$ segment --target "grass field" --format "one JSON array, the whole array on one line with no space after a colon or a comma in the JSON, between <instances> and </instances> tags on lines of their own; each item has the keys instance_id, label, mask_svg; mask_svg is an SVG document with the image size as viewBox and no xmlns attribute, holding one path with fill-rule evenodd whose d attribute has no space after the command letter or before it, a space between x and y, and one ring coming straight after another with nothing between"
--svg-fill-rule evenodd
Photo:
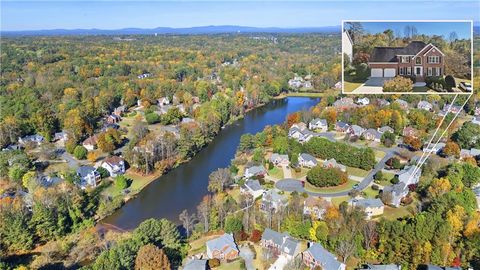
<instances>
[{"instance_id":1,"label":"grass field","mask_svg":"<svg viewBox=\"0 0 480 270\"><path fill-rule=\"evenodd\" d=\"M298 179L299 179L306 176L308 171L310 170L306 168L301 168L300 172L295 172L295 170L293 169L291 170L292 176L293 178Z\"/></svg>"},{"instance_id":2,"label":"grass field","mask_svg":"<svg viewBox=\"0 0 480 270\"><path fill-rule=\"evenodd\" d=\"M382 217L389 220L395 220L401 217L403 217L411 215L406 206L403 206L396 208L388 206L385 206L384 211L384 215L383 213Z\"/></svg>"},{"instance_id":3,"label":"grass field","mask_svg":"<svg viewBox=\"0 0 480 270\"><path fill-rule=\"evenodd\" d=\"M362 177L366 177L369 173L370 172L362 169L351 167L347 167L347 172L350 176L351 175Z\"/></svg>"},{"instance_id":4,"label":"grass field","mask_svg":"<svg viewBox=\"0 0 480 270\"><path fill-rule=\"evenodd\" d=\"M374 150L375 157L377 160L378 161L382 159L386 155L385 152L381 151Z\"/></svg>"},{"instance_id":5,"label":"grass field","mask_svg":"<svg viewBox=\"0 0 480 270\"><path fill-rule=\"evenodd\" d=\"M347 201L351 198L348 196L342 196L340 197L335 197L331 199L332 204L338 207L342 202Z\"/></svg>"},{"instance_id":6,"label":"grass field","mask_svg":"<svg viewBox=\"0 0 480 270\"><path fill-rule=\"evenodd\" d=\"M364 192L367 198L375 198L379 193L379 191L377 190L373 190L370 185L369 187L368 187L361 192Z\"/></svg>"},{"instance_id":7,"label":"grass field","mask_svg":"<svg viewBox=\"0 0 480 270\"><path fill-rule=\"evenodd\" d=\"M274 168L268 171L268 175L277 179L282 179L284 178L283 169L276 167L272 167Z\"/></svg>"},{"instance_id":8,"label":"grass field","mask_svg":"<svg viewBox=\"0 0 480 270\"><path fill-rule=\"evenodd\" d=\"M344 81L344 92L351 92L361 86L364 82L350 82Z\"/></svg>"},{"instance_id":9,"label":"grass field","mask_svg":"<svg viewBox=\"0 0 480 270\"><path fill-rule=\"evenodd\" d=\"M305 190L313 192L326 193L333 193L340 192L344 191L351 190L354 185L358 183L359 182L354 181L349 179L345 184L339 186L329 187L319 188L314 186L307 182L305 184Z\"/></svg>"}]
</instances>

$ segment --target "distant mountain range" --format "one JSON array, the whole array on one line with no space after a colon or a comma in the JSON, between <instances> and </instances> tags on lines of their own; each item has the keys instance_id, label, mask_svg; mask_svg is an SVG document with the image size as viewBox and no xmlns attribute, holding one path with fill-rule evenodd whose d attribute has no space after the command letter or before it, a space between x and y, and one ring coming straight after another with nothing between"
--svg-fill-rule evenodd
<instances>
[{"instance_id":1,"label":"distant mountain range","mask_svg":"<svg viewBox=\"0 0 480 270\"><path fill-rule=\"evenodd\" d=\"M62 29L40 30L8 31L0 31L1 36L44 36L67 35L149 35L158 34L162 35L167 34L188 35L203 34L241 33L290 33L294 34L309 33L338 33L342 30L340 25L334 26L312 27L297 28L257 27L253 27L229 25L223 25L219 26L205 26L185 28L180 28L160 27L151 29L135 28L127 28L111 30L99 29ZM475 35L480 35L480 22L475 22L473 27Z\"/></svg>"},{"instance_id":2,"label":"distant mountain range","mask_svg":"<svg viewBox=\"0 0 480 270\"><path fill-rule=\"evenodd\" d=\"M5 36L19 36L34 35L41 36L64 35L137 35L170 34L210 34L233 33L337 33L341 31L341 26L308 27L306 28L283 28L269 27L265 28L228 25L224 25L222 26L205 26L185 28L180 28L160 27L151 29L133 28L128 28L112 30L96 29L62 29L40 30L10 31L2 31L1 34Z\"/></svg>"}]
</instances>

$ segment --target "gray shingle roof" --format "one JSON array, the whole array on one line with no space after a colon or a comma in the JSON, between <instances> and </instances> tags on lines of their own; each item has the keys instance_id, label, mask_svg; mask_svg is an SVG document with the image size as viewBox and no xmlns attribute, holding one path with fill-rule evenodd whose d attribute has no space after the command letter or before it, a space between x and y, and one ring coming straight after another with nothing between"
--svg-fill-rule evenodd
<instances>
[{"instance_id":1,"label":"gray shingle roof","mask_svg":"<svg viewBox=\"0 0 480 270\"><path fill-rule=\"evenodd\" d=\"M225 234L217 238L210 240L206 242L206 246L212 251L216 250L220 250L224 253L226 254L230 252L232 250L238 251L237 247L232 234L225 233ZM226 250L223 248L228 247Z\"/></svg>"},{"instance_id":2,"label":"gray shingle roof","mask_svg":"<svg viewBox=\"0 0 480 270\"><path fill-rule=\"evenodd\" d=\"M321 265L322 269L335 270L339 269L342 263L337 260L335 256L324 248L321 244L317 243L313 243L307 250L317 262Z\"/></svg>"},{"instance_id":3,"label":"gray shingle roof","mask_svg":"<svg viewBox=\"0 0 480 270\"><path fill-rule=\"evenodd\" d=\"M82 177L84 177L88 175L97 169L93 168L95 167L89 166L82 166L77 169L77 173Z\"/></svg>"},{"instance_id":4,"label":"gray shingle roof","mask_svg":"<svg viewBox=\"0 0 480 270\"><path fill-rule=\"evenodd\" d=\"M399 55L415 55L423 49L427 45L421 41L413 41L405 47L374 47L373 51L369 60L371 62L397 62L398 60L396 56Z\"/></svg>"},{"instance_id":5,"label":"gray shingle roof","mask_svg":"<svg viewBox=\"0 0 480 270\"><path fill-rule=\"evenodd\" d=\"M315 163L316 165L317 161L316 158L309 154L305 153L301 153L300 156L304 161L309 162L310 162L310 161Z\"/></svg>"},{"instance_id":6,"label":"gray shingle roof","mask_svg":"<svg viewBox=\"0 0 480 270\"><path fill-rule=\"evenodd\" d=\"M194 259L187 263L183 268L183 270L197 270L206 269L208 260L202 260Z\"/></svg>"},{"instance_id":7,"label":"gray shingle roof","mask_svg":"<svg viewBox=\"0 0 480 270\"><path fill-rule=\"evenodd\" d=\"M402 269L397 265L393 264L389 264L387 265L366 265L368 266L364 269L375 270L398 270Z\"/></svg>"},{"instance_id":8,"label":"gray shingle roof","mask_svg":"<svg viewBox=\"0 0 480 270\"><path fill-rule=\"evenodd\" d=\"M251 190L255 191L262 190L262 188L258 180L247 180L244 185L249 187Z\"/></svg>"},{"instance_id":9,"label":"gray shingle roof","mask_svg":"<svg viewBox=\"0 0 480 270\"><path fill-rule=\"evenodd\" d=\"M266 228L262 235L262 240L267 241L271 241L277 245L279 246L282 251L283 252L293 256L300 242L295 239L290 237L288 233L280 233L272 230L268 228Z\"/></svg>"},{"instance_id":10,"label":"gray shingle roof","mask_svg":"<svg viewBox=\"0 0 480 270\"><path fill-rule=\"evenodd\" d=\"M372 208L372 207L376 208L384 206L383 202L379 199L375 199L369 198L371 199L354 199L350 200L350 201L352 205L364 208Z\"/></svg>"}]
</instances>

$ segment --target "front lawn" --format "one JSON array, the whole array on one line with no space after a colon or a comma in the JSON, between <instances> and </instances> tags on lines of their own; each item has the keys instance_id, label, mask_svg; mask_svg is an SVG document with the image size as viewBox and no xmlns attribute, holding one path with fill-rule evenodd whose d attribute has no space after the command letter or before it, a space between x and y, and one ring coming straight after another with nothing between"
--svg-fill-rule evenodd
<instances>
[{"instance_id":1,"label":"front lawn","mask_svg":"<svg viewBox=\"0 0 480 270\"><path fill-rule=\"evenodd\" d=\"M365 83L363 82L350 82L344 81L344 92L351 92L356 89L360 87L360 86Z\"/></svg>"},{"instance_id":2,"label":"front lawn","mask_svg":"<svg viewBox=\"0 0 480 270\"><path fill-rule=\"evenodd\" d=\"M331 203L335 206L337 207L343 202L350 200L350 197L348 196L343 196L339 197L335 197L331 199Z\"/></svg>"},{"instance_id":3,"label":"front lawn","mask_svg":"<svg viewBox=\"0 0 480 270\"><path fill-rule=\"evenodd\" d=\"M242 258L238 258L238 259L229 263L224 262L223 261L219 267L213 269L223 270L238 269L245 269L245 263L243 259Z\"/></svg>"},{"instance_id":4,"label":"front lawn","mask_svg":"<svg viewBox=\"0 0 480 270\"><path fill-rule=\"evenodd\" d=\"M379 193L379 191L377 190L373 190L371 186L368 187L361 192L364 192L366 197L369 198L376 198L376 197Z\"/></svg>"},{"instance_id":5,"label":"front lawn","mask_svg":"<svg viewBox=\"0 0 480 270\"><path fill-rule=\"evenodd\" d=\"M354 185L359 183L355 181L349 179L346 183L338 186L328 187L324 187L322 188L316 187L307 182L305 182L305 190L312 192L325 193L334 193L351 190Z\"/></svg>"},{"instance_id":6,"label":"front lawn","mask_svg":"<svg viewBox=\"0 0 480 270\"><path fill-rule=\"evenodd\" d=\"M282 168L274 167L272 169L268 171L268 175L269 175L274 178L279 179L283 179L284 177L283 170Z\"/></svg>"},{"instance_id":7,"label":"front lawn","mask_svg":"<svg viewBox=\"0 0 480 270\"><path fill-rule=\"evenodd\" d=\"M374 150L375 157L377 161L378 161L385 157L386 153L385 155L385 152L376 150Z\"/></svg>"},{"instance_id":8,"label":"front lawn","mask_svg":"<svg viewBox=\"0 0 480 270\"><path fill-rule=\"evenodd\" d=\"M365 178L369 173L370 172L359 168L349 167L347 167L347 171L348 175L351 175Z\"/></svg>"},{"instance_id":9,"label":"front lawn","mask_svg":"<svg viewBox=\"0 0 480 270\"><path fill-rule=\"evenodd\" d=\"M306 176L309 170L309 169L301 167L300 172L296 172L295 169L291 169L292 176L294 179L298 179L302 178Z\"/></svg>"}]
</instances>

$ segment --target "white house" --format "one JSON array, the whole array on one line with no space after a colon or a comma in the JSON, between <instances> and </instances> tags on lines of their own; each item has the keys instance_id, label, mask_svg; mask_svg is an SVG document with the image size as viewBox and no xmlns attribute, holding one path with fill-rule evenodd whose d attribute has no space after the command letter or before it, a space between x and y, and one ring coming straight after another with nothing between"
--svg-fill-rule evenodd
<instances>
[{"instance_id":1,"label":"white house","mask_svg":"<svg viewBox=\"0 0 480 270\"><path fill-rule=\"evenodd\" d=\"M157 100L159 106L168 105L170 104L170 101L168 97L162 97Z\"/></svg>"},{"instance_id":2,"label":"white house","mask_svg":"<svg viewBox=\"0 0 480 270\"><path fill-rule=\"evenodd\" d=\"M19 144L22 145L29 143L36 144L37 146L41 144L44 140L43 136L36 134L32 135L31 135L19 138L18 141Z\"/></svg>"},{"instance_id":3,"label":"white house","mask_svg":"<svg viewBox=\"0 0 480 270\"><path fill-rule=\"evenodd\" d=\"M357 104L364 106L369 105L370 103L370 102L369 98L365 97L361 98L358 98L357 100Z\"/></svg>"},{"instance_id":4,"label":"white house","mask_svg":"<svg viewBox=\"0 0 480 270\"><path fill-rule=\"evenodd\" d=\"M309 122L309 129L312 130L316 130L318 129L322 131L322 132L326 132L328 129L328 125L326 120L325 119L315 118Z\"/></svg>"},{"instance_id":5,"label":"white house","mask_svg":"<svg viewBox=\"0 0 480 270\"><path fill-rule=\"evenodd\" d=\"M318 160L317 162L316 158L309 154L305 153L301 153L298 158L298 162L300 166L312 168L318 165Z\"/></svg>"},{"instance_id":6,"label":"white house","mask_svg":"<svg viewBox=\"0 0 480 270\"><path fill-rule=\"evenodd\" d=\"M473 124L480 125L480 116L476 116L472 119L471 123L472 122Z\"/></svg>"},{"instance_id":7,"label":"white house","mask_svg":"<svg viewBox=\"0 0 480 270\"><path fill-rule=\"evenodd\" d=\"M431 111L433 109L433 105L430 103L426 101L421 101L417 104L417 108L420 109L428 111Z\"/></svg>"},{"instance_id":8,"label":"white house","mask_svg":"<svg viewBox=\"0 0 480 270\"><path fill-rule=\"evenodd\" d=\"M116 156L111 156L104 159L101 165L101 167L105 168L110 174L110 176L114 177L118 175L121 175L125 173L125 163L123 158Z\"/></svg>"},{"instance_id":9,"label":"white house","mask_svg":"<svg viewBox=\"0 0 480 270\"><path fill-rule=\"evenodd\" d=\"M97 183L100 179L100 175L94 167L90 166L82 166L77 169L77 174L80 178L80 182L79 184L82 189L85 189L87 186L96 187Z\"/></svg>"},{"instance_id":10,"label":"white house","mask_svg":"<svg viewBox=\"0 0 480 270\"><path fill-rule=\"evenodd\" d=\"M270 157L269 161L271 161L274 165L279 166L286 166L290 164L288 155L284 155L276 153L273 153Z\"/></svg>"},{"instance_id":11,"label":"white house","mask_svg":"<svg viewBox=\"0 0 480 270\"><path fill-rule=\"evenodd\" d=\"M348 32L347 31L343 31L342 36L342 53L346 55L346 57L348 57L350 63L352 62L353 58L353 42Z\"/></svg>"},{"instance_id":12,"label":"white house","mask_svg":"<svg viewBox=\"0 0 480 270\"><path fill-rule=\"evenodd\" d=\"M97 136L95 135L93 136L92 136L83 141L82 144L87 150L91 151L95 149L97 145Z\"/></svg>"},{"instance_id":13,"label":"white house","mask_svg":"<svg viewBox=\"0 0 480 270\"><path fill-rule=\"evenodd\" d=\"M369 219L374 216L378 216L383 214L384 210L384 205L381 199L373 199L355 198L350 200L349 200L348 204L351 206L360 208L367 214L367 218Z\"/></svg>"},{"instance_id":14,"label":"white house","mask_svg":"<svg viewBox=\"0 0 480 270\"><path fill-rule=\"evenodd\" d=\"M272 189L265 191L262 197L262 201L260 207L260 209L266 212L271 212L275 213L276 212L281 208L285 208L288 204L288 198L285 194L281 194L279 190L277 189Z\"/></svg>"},{"instance_id":15,"label":"white house","mask_svg":"<svg viewBox=\"0 0 480 270\"><path fill-rule=\"evenodd\" d=\"M261 165L259 166L254 166L250 167L245 170L244 177L248 179L249 178L257 176L264 176L267 172L265 168Z\"/></svg>"},{"instance_id":16,"label":"white house","mask_svg":"<svg viewBox=\"0 0 480 270\"><path fill-rule=\"evenodd\" d=\"M391 204L397 207L399 206L403 198L408 195L409 189L409 185L416 184L419 182L422 170L418 169L414 176L415 166L410 166L406 167L402 171L397 174L399 181L398 183L384 188L383 193L387 192L391 194Z\"/></svg>"}]
</instances>

